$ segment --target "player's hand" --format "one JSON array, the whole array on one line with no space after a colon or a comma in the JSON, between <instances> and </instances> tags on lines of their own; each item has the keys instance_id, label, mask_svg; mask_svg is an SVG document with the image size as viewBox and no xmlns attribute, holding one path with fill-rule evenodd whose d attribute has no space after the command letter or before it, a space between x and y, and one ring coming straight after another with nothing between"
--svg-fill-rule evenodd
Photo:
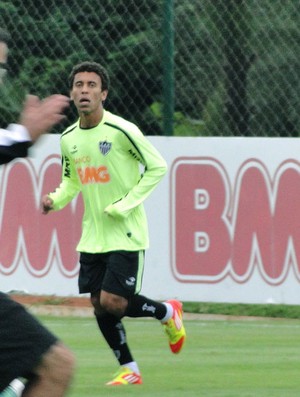
<instances>
[{"instance_id":1,"label":"player's hand","mask_svg":"<svg viewBox=\"0 0 300 397\"><path fill-rule=\"evenodd\" d=\"M62 113L65 108L69 106L69 98L65 96L61 95L53 95L41 100L37 97L32 95L28 95L25 102L23 110L20 117L19 123L23 125L27 129L32 140L34 143L40 136L40 135L48 131L56 124L63 120L65 117Z\"/></svg>"},{"instance_id":2,"label":"player's hand","mask_svg":"<svg viewBox=\"0 0 300 397\"><path fill-rule=\"evenodd\" d=\"M116 206L117 205L111 204L104 209L104 214L112 218L119 220L123 220L125 218L124 214L120 212Z\"/></svg>"},{"instance_id":3,"label":"player's hand","mask_svg":"<svg viewBox=\"0 0 300 397\"><path fill-rule=\"evenodd\" d=\"M44 214L48 214L49 211L53 210L53 201L48 195L44 195L42 198L42 213Z\"/></svg>"}]
</instances>

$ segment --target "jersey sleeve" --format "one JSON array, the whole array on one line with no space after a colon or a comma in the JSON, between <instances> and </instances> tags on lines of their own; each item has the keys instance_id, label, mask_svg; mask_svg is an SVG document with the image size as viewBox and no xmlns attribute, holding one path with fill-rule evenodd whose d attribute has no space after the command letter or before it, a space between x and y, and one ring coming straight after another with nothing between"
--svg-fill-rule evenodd
<instances>
[{"instance_id":1,"label":"jersey sleeve","mask_svg":"<svg viewBox=\"0 0 300 397\"><path fill-rule=\"evenodd\" d=\"M31 145L31 139L29 134L25 127L21 125L15 124L10 124L7 129L0 129L0 164L4 164L9 162L19 157L26 157L28 154L28 150Z\"/></svg>"},{"instance_id":2,"label":"jersey sleeve","mask_svg":"<svg viewBox=\"0 0 300 397\"><path fill-rule=\"evenodd\" d=\"M62 165L62 179L60 184L55 191L48 194L53 201L53 210L55 211L59 210L63 208L78 194L80 190L80 186L76 175L76 171L73 166L69 159L68 155L64 148L63 143L61 143Z\"/></svg>"},{"instance_id":3,"label":"jersey sleeve","mask_svg":"<svg viewBox=\"0 0 300 397\"><path fill-rule=\"evenodd\" d=\"M122 198L116 202L109 205L105 210L106 213L116 218L120 217L121 218L127 217L134 208L138 206L148 197L158 184L167 171L167 166L166 162L158 151L142 133L138 129L135 133L130 135L130 142L131 148L129 151L134 158L144 166L144 171L138 183Z\"/></svg>"}]
</instances>

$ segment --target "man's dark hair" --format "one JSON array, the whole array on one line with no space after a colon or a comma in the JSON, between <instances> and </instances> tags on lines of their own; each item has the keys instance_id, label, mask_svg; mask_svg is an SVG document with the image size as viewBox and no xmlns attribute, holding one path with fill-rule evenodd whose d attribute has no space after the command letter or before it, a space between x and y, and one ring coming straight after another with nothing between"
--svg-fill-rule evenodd
<instances>
[{"instance_id":1,"label":"man's dark hair","mask_svg":"<svg viewBox=\"0 0 300 397\"><path fill-rule=\"evenodd\" d=\"M3 43L9 44L11 38L9 33L5 30L1 28L0 29L0 42L5 42Z\"/></svg>"},{"instance_id":2,"label":"man's dark hair","mask_svg":"<svg viewBox=\"0 0 300 397\"><path fill-rule=\"evenodd\" d=\"M107 71L103 66L98 63L89 61L85 61L74 66L69 76L69 85L70 89L72 89L75 75L82 72L93 72L97 74L101 78L102 86L102 90L108 90L109 88L109 82L110 84L109 76Z\"/></svg>"}]
</instances>

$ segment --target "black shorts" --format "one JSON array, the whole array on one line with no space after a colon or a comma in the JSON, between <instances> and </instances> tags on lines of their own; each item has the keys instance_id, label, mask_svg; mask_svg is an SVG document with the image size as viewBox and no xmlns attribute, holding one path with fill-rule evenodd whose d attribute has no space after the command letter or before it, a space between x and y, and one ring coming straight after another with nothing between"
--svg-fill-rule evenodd
<instances>
[{"instance_id":1,"label":"black shorts","mask_svg":"<svg viewBox=\"0 0 300 397\"><path fill-rule=\"evenodd\" d=\"M85 293L89 292L92 293L102 290L127 298L140 292L141 288L144 266L144 250L140 251L114 251L106 253L98 253L94 254L88 253L80 253L80 260L79 285L79 293Z\"/></svg>"},{"instance_id":2,"label":"black shorts","mask_svg":"<svg viewBox=\"0 0 300 397\"><path fill-rule=\"evenodd\" d=\"M5 294L0 292L0 391L7 387L12 380L19 377L23 377L27 379L34 375L32 372L39 363L43 354L54 344L57 342L57 338L53 335L34 317L21 305L11 299Z\"/></svg>"}]
</instances>

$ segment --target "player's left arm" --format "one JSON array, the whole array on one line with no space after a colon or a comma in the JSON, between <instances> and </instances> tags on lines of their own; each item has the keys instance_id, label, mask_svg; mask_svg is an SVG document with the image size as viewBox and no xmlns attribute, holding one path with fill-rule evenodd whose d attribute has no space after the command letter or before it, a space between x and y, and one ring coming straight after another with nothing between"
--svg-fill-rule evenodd
<instances>
[{"instance_id":1,"label":"player's left arm","mask_svg":"<svg viewBox=\"0 0 300 397\"><path fill-rule=\"evenodd\" d=\"M144 171L138 183L122 198L118 201L108 206L105 210L106 213L115 217L126 217L133 209L139 205L148 197L158 184L166 173L167 171L167 163L156 148L152 144L139 130L138 133L134 134L134 143L131 149L132 156L134 156L144 167Z\"/></svg>"}]
</instances>

